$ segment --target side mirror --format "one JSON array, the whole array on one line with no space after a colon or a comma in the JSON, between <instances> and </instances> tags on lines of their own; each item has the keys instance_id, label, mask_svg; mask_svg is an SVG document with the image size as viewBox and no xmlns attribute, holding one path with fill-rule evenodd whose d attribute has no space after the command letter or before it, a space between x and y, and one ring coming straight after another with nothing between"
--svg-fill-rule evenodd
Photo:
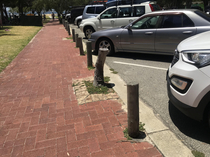
<instances>
[{"instance_id":1,"label":"side mirror","mask_svg":"<svg viewBox=\"0 0 210 157\"><path fill-rule=\"evenodd\" d=\"M96 18L99 20L102 18L99 16Z\"/></svg>"},{"instance_id":2,"label":"side mirror","mask_svg":"<svg viewBox=\"0 0 210 157\"><path fill-rule=\"evenodd\" d=\"M132 24L129 24L127 27L128 30L131 30L132 28Z\"/></svg>"}]
</instances>

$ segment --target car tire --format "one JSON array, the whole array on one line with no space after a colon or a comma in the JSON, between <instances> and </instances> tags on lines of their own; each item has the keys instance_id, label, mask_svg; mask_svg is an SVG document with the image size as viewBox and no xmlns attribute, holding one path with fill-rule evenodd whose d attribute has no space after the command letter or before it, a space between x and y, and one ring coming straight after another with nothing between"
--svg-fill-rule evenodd
<instances>
[{"instance_id":1,"label":"car tire","mask_svg":"<svg viewBox=\"0 0 210 157\"><path fill-rule=\"evenodd\" d=\"M96 31L91 27L86 27L84 30L85 37L88 39L90 38L92 33Z\"/></svg>"},{"instance_id":2,"label":"car tire","mask_svg":"<svg viewBox=\"0 0 210 157\"><path fill-rule=\"evenodd\" d=\"M78 20L77 23L78 29L80 24L81 24L81 20Z\"/></svg>"},{"instance_id":3,"label":"car tire","mask_svg":"<svg viewBox=\"0 0 210 157\"><path fill-rule=\"evenodd\" d=\"M98 52L100 48L108 48L109 51L107 55L111 55L114 54L114 47L112 41L106 38L104 38L100 39L97 43L96 48L97 53Z\"/></svg>"},{"instance_id":4,"label":"car tire","mask_svg":"<svg viewBox=\"0 0 210 157\"><path fill-rule=\"evenodd\" d=\"M208 111L207 116L207 117L206 121L205 121L209 128L210 128L210 109L209 107L207 113Z\"/></svg>"}]
</instances>

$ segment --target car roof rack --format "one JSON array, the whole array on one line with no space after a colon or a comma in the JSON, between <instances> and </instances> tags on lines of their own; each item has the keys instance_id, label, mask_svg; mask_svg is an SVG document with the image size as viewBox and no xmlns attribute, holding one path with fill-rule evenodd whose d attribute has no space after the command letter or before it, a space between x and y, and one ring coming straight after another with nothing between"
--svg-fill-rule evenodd
<instances>
[{"instance_id":1,"label":"car roof rack","mask_svg":"<svg viewBox=\"0 0 210 157\"><path fill-rule=\"evenodd\" d=\"M130 4L131 5L136 4L140 4L144 2L148 2L153 1L155 0L107 0L109 1L105 3L107 4L105 4L107 8L112 6L125 5L129 5Z\"/></svg>"},{"instance_id":2,"label":"car roof rack","mask_svg":"<svg viewBox=\"0 0 210 157\"><path fill-rule=\"evenodd\" d=\"M102 4L107 4L105 3L109 1L107 0L97 0L90 2L89 5Z\"/></svg>"}]
</instances>

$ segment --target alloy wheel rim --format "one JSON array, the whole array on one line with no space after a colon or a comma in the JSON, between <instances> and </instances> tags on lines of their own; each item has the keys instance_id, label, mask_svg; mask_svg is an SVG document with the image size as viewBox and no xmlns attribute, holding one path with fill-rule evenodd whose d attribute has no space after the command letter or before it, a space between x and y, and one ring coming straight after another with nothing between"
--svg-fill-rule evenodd
<instances>
[{"instance_id":1,"label":"alloy wheel rim","mask_svg":"<svg viewBox=\"0 0 210 157\"><path fill-rule=\"evenodd\" d=\"M99 48L107 48L109 50L108 53L111 51L111 46L109 42L105 40L101 41L99 44Z\"/></svg>"},{"instance_id":2,"label":"alloy wheel rim","mask_svg":"<svg viewBox=\"0 0 210 157\"><path fill-rule=\"evenodd\" d=\"M92 33L93 33L91 29L87 29L86 31L86 35L88 39L90 38Z\"/></svg>"}]
</instances>

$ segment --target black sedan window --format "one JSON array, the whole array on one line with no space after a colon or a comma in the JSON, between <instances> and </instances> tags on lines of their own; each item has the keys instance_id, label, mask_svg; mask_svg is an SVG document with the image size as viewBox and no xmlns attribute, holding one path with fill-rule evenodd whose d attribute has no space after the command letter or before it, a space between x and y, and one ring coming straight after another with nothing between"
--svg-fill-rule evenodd
<instances>
[{"instance_id":1,"label":"black sedan window","mask_svg":"<svg viewBox=\"0 0 210 157\"><path fill-rule=\"evenodd\" d=\"M179 14L181 15L167 15L163 16L163 18L161 28L170 28L185 27L193 27L194 25L194 24L190 19L190 18L183 14Z\"/></svg>"},{"instance_id":2,"label":"black sedan window","mask_svg":"<svg viewBox=\"0 0 210 157\"><path fill-rule=\"evenodd\" d=\"M159 18L159 16L154 16L150 17L146 17L142 19L141 19L133 24L132 27L132 29L147 29L156 28L157 22Z\"/></svg>"},{"instance_id":3,"label":"black sedan window","mask_svg":"<svg viewBox=\"0 0 210 157\"><path fill-rule=\"evenodd\" d=\"M183 27L194 27L194 24L190 18L185 15L183 15Z\"/></svg>"},{"instance_id":4,"label":"black sedan window","mask_svg":"<svg viewBox=\"0 0 210 157\"><path fill-rule=\"evenodd\" d=\"M199 16L203 18L209 22L210 22L210 16L209 15L202 12L198 10L194 12Z\"/></svg>"},{"instance_id":5,"label":"black sedan window","mask_svg":"<svg viewBox=\"0 0 210 157\"><path fill-rule=\"evenodd\" d=\"M181 15L167 15L163 17L162 26L162 28L168 28L181 27L182 25L182 19Z\"/></svg>"}]
</instances>

